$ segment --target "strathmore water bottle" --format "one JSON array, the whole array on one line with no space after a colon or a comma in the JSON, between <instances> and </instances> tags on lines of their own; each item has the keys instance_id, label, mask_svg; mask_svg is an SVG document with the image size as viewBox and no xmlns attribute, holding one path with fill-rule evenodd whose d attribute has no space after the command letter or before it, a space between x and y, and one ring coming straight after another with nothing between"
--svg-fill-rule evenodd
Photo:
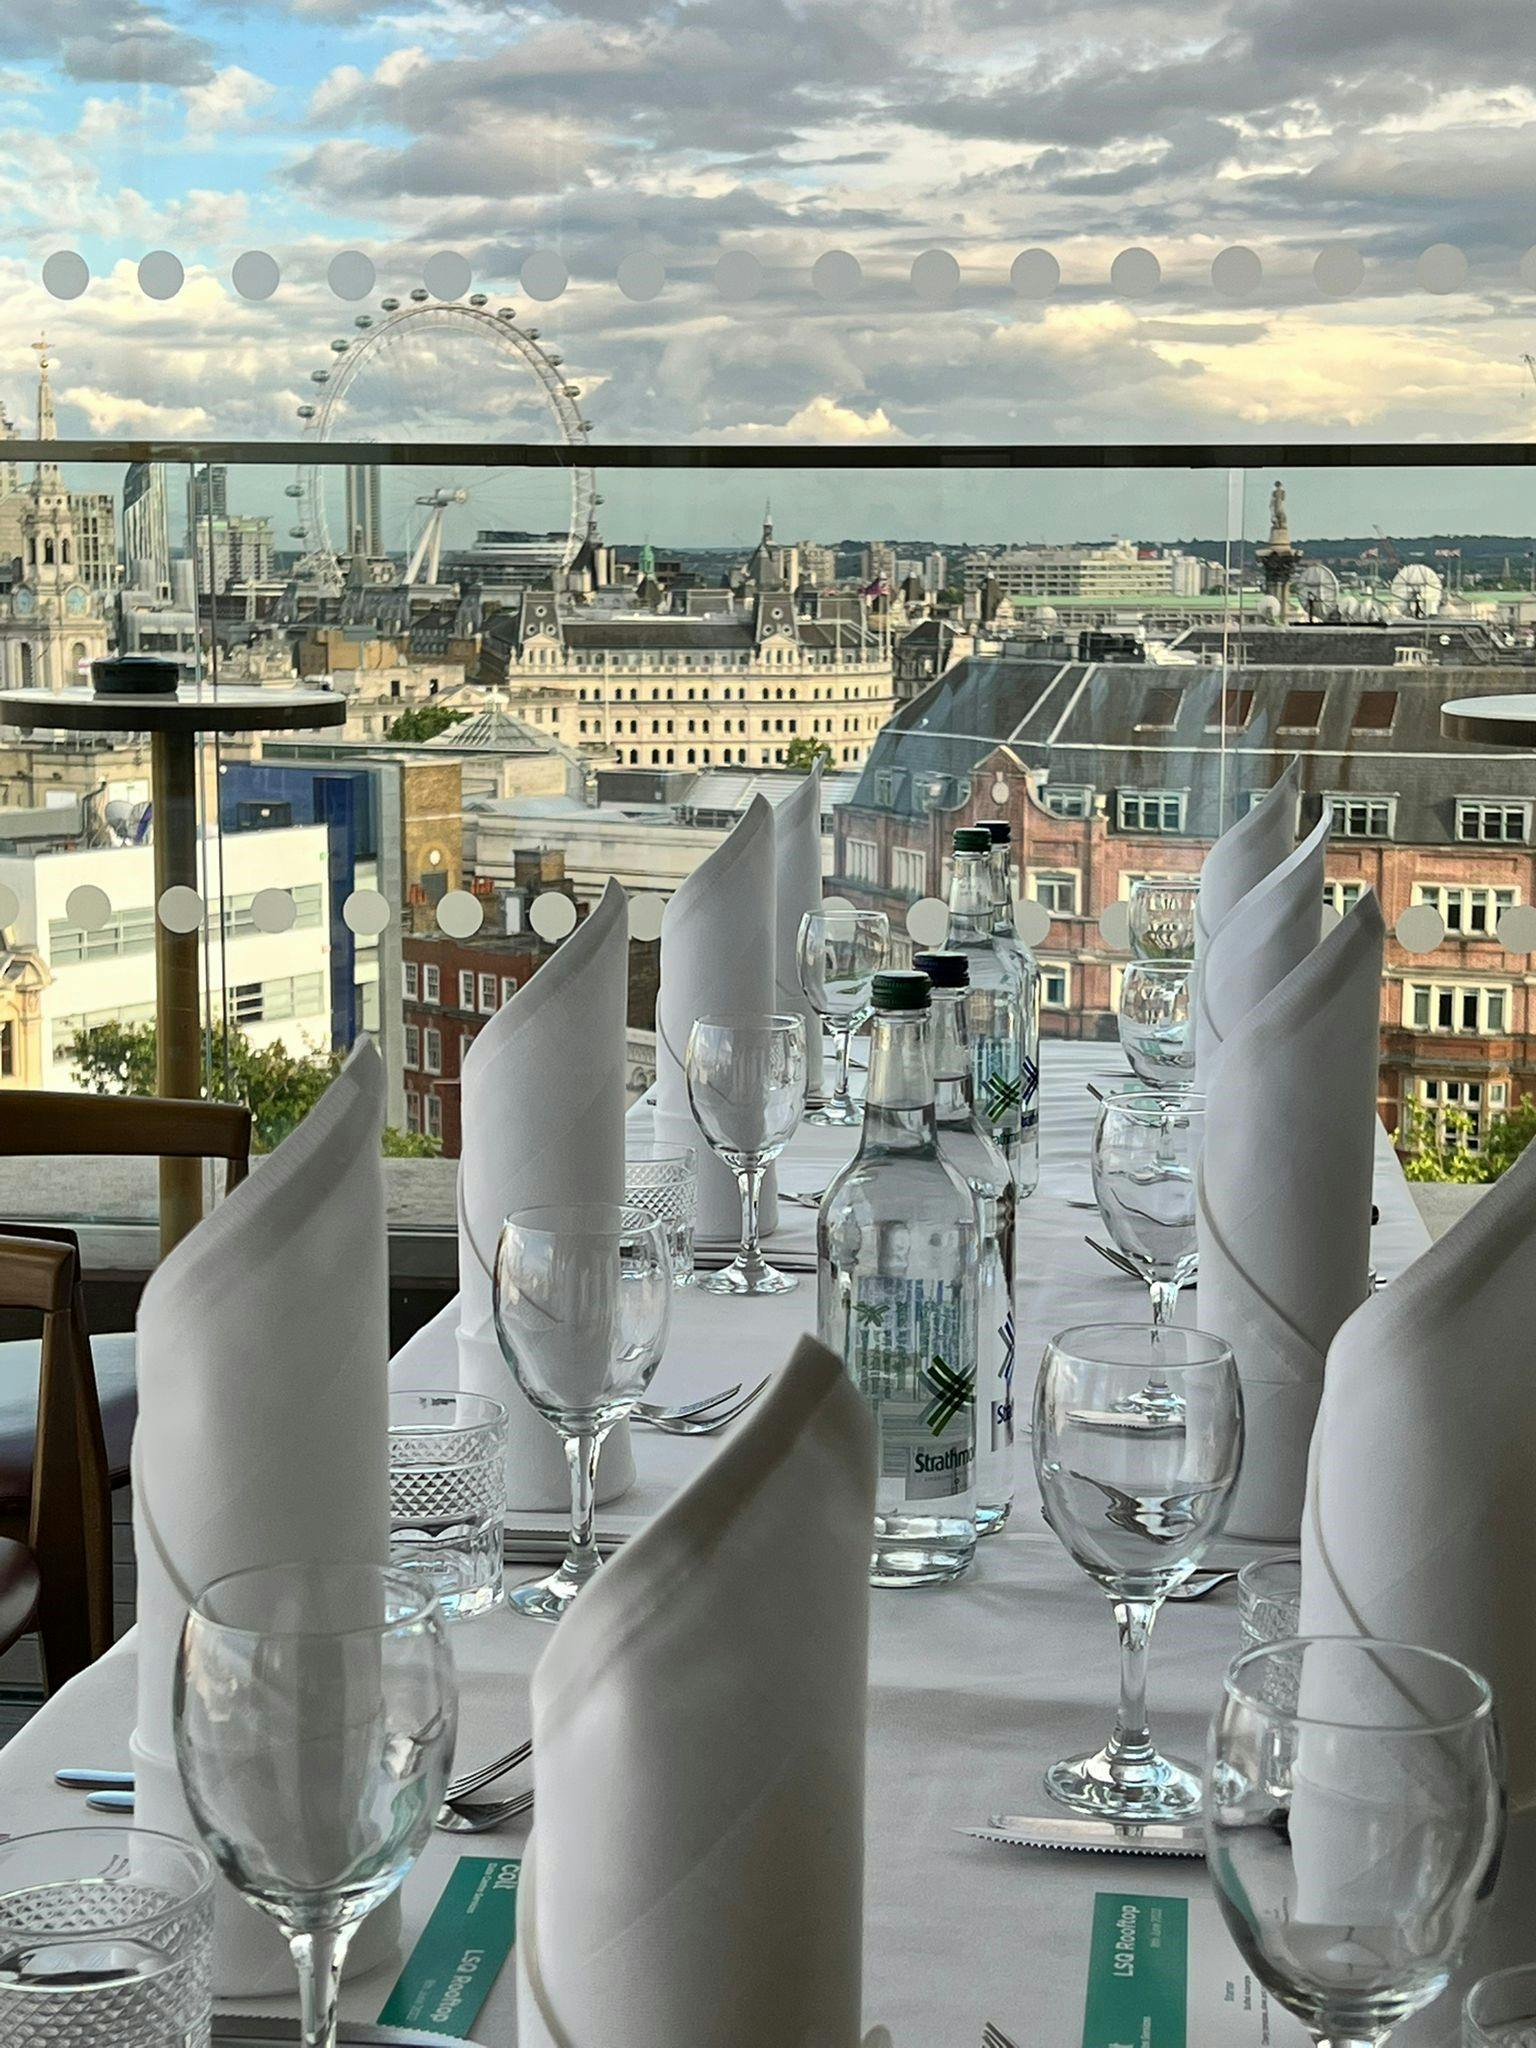
<instances>
[{"instance_id":1,"label":"strathmore water bottle","mask_svg":"<svg viewBox=\"0 0 1536 2048\"><path fill-rule=\"evenodd\" d=\"M976 1201L980 1226L978 1299L977 1520L979 1537L995 1533L1007 1523L1014 1496L1014 1429L1016 1194L1006 1160L974 1109L970 1054L964 1005L970 964L961 952L943 951L916 954L913 967L927 974L932 985L932 1053L935 1083L935 1115L941 1156L965 1178Z\"/></svg>"},{"instance_id":2,"label":"strathmore water bottle","mask_svg":"<svg viewBox=\"0 0 1536 2048\"><path fill-rule=\"evenodd\" d=\"M970 1565L976 1546L977 1320L980 1228L975 1200L963 1176L941 1156L935 1116L929 981L921 972L891 971L874 976L868 1081L859 1153L834 1178L821 1205L818 1226L818 1315L821 1340L840 1355L874 1411L880 1462L870 1582L879 1588L922 1585L954 1578Z\"/></svg>"},{"instance_id":3,"label":"strathmore water bottle","mask_svg":"<svg viewBox=\"0 0 1536 2048\"><path fill-rule=\"evenodd\" d=\"M1016 1193L1025 1197L1038 1187L1040 1167L1040 1011L1042 979L1037 959L1016 929L1012 873L1012 825L1006 820L982 821L991 839L990 859L994 902L992 933L994 944L1018 982L1022 1001L1023 1033L1021 1052L1022 1097L1019 1147L1013 1162Z\"/></svg>"},{"instance_id":4,"label":"strathmore water bottle","mask_svg":"<svg viewBox=\"0 0 1536 2048\"><path fill-rule=\"evenodd\" d=\"M975 1109L1007 1159L1017 1194L1027 1192L1021 1185L1022 1121L1026 1079L1023 1062L1025 993L1015 960L1000 947L993 932L996 914L991 867L991 837L985 826L955 829L947 947L967 957L970 985L965 1001L971 1053Z\"/></svg>"}]
</instances>

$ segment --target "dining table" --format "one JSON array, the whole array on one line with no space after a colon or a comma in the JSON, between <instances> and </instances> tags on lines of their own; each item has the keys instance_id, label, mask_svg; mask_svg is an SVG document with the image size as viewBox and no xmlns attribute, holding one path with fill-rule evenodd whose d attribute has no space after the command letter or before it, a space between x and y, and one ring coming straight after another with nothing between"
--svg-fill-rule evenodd
<instances>
[{"instance_id":1,"label":"dining table","mask_svg":"<svg viewBox=\"0 0 1536 2048\"><path fill-rule=\"evenodd\" d=\"M961 1831L997 1815L1048 1815L1041 1773L1056 1757L1096 1745L1109 1733L1117 1692L1117 1648L1109 1605L1044 1526L1028 1446L1029 1399L1044 1339L1074 1322L1149 1318L1148 1291L1095 1253L1089 1158L1095 1095L1128 1079L1116 1044L1049 1041L1042 1052L1042 1154L1039 1186L1022 1205L1018 1237L1017 1499L1007 1529L981 1542L973 1568L947 1586L872 1593L868 1730L864 1972L866 2025L885 2023L897 2048L973 2047L990 2019L1023 2048L1074 2048L1082 2038L1085 1974L1096 1893L1208 1899L1203 1861L1040 1851L976 1840ZM679 1403L777 1370L816 1320L813 1207L783 1200L780 1229L765 1248L802 1276L791 1294L744 1300L683 1286L650 1398ZM11 1832L83 1824L81 1797L53 1784L60 1765L126 1768L135 1701L133 1635L53 1697L0 1755L0 1823ZM1227 1661L1240 1649L1235 1589L1226 1583L1204 1599L1166 1604L1151 1644L1150 1705L1154 1736L1172 1754L1199 1760ZM528 1677L550 1638L542 1625L502 1609L451 1628L461 1699L458 1768L491 1758L529 1733ZM718 1448L721 1438L679 1439L635 1431L635 1488L598 1515L598 1534L611 1542L641 1526ZM1372 1265L1387 1285L1429 1242L1385 1130L1378 1130ZM523 1821L490 1836L434 1836L403 1886L404 1951L417 1939L459 1855L517 1854L526 1834ZM803 1124L778 1165L784 1195L816 1193L855 1148L858 1132ZM467 2038L489 2047L516 2041L515 1973L509 1959ZM404 1363L413 1384L431 1367L453 1376L452 1309L414 1340ZM344 2014L375 2021L398 1972L398 1962L344 1986ZM1415 2042L1455 2038L1449 1999L1411 2025ZM241 2002L242 2012L293 2012L294 2001ZM558 1530L559 1516L511 1515L512 1522ZM635 1135L645 1135L651 1109L643 1100L630 1114ZM1194 1288L1187 1290L1179 1320L1194 1320ZM509 1580L534 1575L528 1562L509 1567Z\"/></svg>"}]
</instances>

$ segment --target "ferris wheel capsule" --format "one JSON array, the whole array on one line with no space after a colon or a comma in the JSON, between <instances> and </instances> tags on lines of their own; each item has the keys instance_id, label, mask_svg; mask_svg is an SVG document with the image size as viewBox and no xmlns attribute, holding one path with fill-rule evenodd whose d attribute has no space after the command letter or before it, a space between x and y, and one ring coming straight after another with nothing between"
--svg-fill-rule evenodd
<instances>
[{"instance_id":1,"label":"ferris wheel capsule","mask_svg":"<svg viewBox=\"0 0 1536 2048\"><path fill-rule=\"evenodd\" d=\"M314 418L317 410L312 404L304 403L297 407L297 417L307 420Z\"/></svg>"},{"instance_id":2,"label":"ferris wheel capsule","mask_svg":"<svg viewBox=\"0 0 1536 2048\"><path fill-rule=\"evenodd\" d=\"M565 396L574 400L581 396L581 387L573 383L564 385L562 389Z\"/></svg>"},{"instance_id":3,"label":"ferris wheel capsule","mask_svg":"<svg viewBox=\"0 0 1536 2048\"><path fill-rule=\"evenodd\" d=\"M411 289L409 297L413 303L424 304L429 300L431 294L423 287L419 286Z\"/></svg>"},{"instance_id":4,"label":"ferris wheel capsule","mask_svg":"<svg viewBox=\"0 0 1536 2048\"><path fill-rule=\"evenodd\" d=\"M483 308L488 302L487 294L482 293L472 293L468 302L473 308Z\"/></svg>"},{"instance_id":5,"label":"ferris wheel capsule","mask_svg":"<svg viewBox=\"0 0 1536 2048\"><path fill-rule=\"evenodd\" d=\"M349 338L341 337L331 340L330 347L332 352L338 355L346 353L351 346Z\"/></svg>"},{"instance_id":6,"label":"ferris wheel capsule","mask_svg":"<svg viewBox=\"0 0 1536 2048\"><path fill-rule=\"evenodd\" d=\"M330 371L326 369L317 369L310 373L311 381L319 385L324 385L330 381Z\"/></svg>"},{"instance_id":7,"label":"ferris wheel capsule","mask_svg":"<svg viewBox=\"0 0 1536 2048\"><path fill-rule=\"evenodd\" d=\"M515 317L515 308L510 306L504 306L498 309L497 318L506 321L512 321Z\"/></svg>"},{"instance_id":8,"label":"ferris wheel capsule","mask_svg":"<svg viewBox=\"0 0 1536 2048\"><path fill-rule=\"evenodd\" d=\"M303 495L303 487L297 483L292 483L285 487L285 496L291 499L300 499Z\"/></svg>"},{"instance_id":9,"label":"ferris wheel capsule","mask_svg":"<svg viewBox=\"0 0 1536 2048\"><path fill-rule=\"evenodd\" d=\"M360 330L367 330L373 326L373 316L365 313L355 316L354 325Z\"/></svg>"},{"instance_id":10,"label":"ferris wheel capsule","mask_svg":"<svg viewBox=\"0 0 1536 2048\"><path fill-rule=\"evenodd\" d=\"M385 297L381 302L382 310L390 314L399 309L400 303L399 299L394 297Z\"/></svg>"}]
</instances>

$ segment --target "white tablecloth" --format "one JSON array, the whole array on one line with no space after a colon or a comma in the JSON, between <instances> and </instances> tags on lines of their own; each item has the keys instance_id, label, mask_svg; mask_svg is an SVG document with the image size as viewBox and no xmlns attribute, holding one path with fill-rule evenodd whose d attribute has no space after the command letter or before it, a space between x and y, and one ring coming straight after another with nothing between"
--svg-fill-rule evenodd
<instances>
[{"instance_id":1,"label":"white tablecloth","mask_svg":"<svg viewBox=\"0 0 1536 2048\"><path fill-rule=\"evenodd\" d=\"M950 1587L873 1595L866 1926L866 2018L890 2025L898 2048L970 2048L989 2016L1031 2048L1071 2047L1080 2038L1084 1969L1094 1891L1117 1888L1190 1895L1206 1884L1201 1863L1037 1854L973 1842L954 1831L995 1811L1044 1812L1040 1773L1053 1758L1104 1738L1113 1715L1117 1658L1108 1606L1042 1527L1023 1434L1017 1504L1011 1529L981 1546L974 1570ZM1076 1320L1141 1316L1146 1296L1083 1244L1098 1219L1068 1202L1090 1198L1087 1151L1094 1105L1084 1083L1124 1078L1115 1047L1050 1045L1045 1049L1042 1186L1025 1206L1020 1232L1021 1416L1044 1335ZM0 1755L0 1823L10 1832L83 1824L81 1799L51 1784L60 1764L126 1767L134 1683L132 1638L61 1692ZM678 1401L777 1367L816 1313L813 1273L791 1296L728 1303L689 1289L679 1293L672 1342L651 1392ZM1154 1730L1167 1749L1197 1760L1224 1664L1238 1646L1232 1594L1165 1610L1154 1641L1150 1693ZM466 1764L496 1753L527 1732L526 1679L547 1638L543 1627L502 1612L453 1630L462 1701L459 1755ZM636 1433L637 1489L601 1521L614 1527L654 1510L718 1440L682 1441ZM1383 1133L1375 1194L1382 1213L1372 1248L1379 1272L1395 1274L1428 1242ZM434 1839L404 1888L405 1941L418 1936L457 1853L515 1853L523 1833L515 1828L488 1837ZM843 1134L812 1128L800 1133L779 1177L785 1190L819 1188L850 1147ZM515 2042L514 1974L507 1968L479 2019L472 2039L485 2044ZM343 2009L357 2019L375 2019L394 1978L388 1969L346 1987ZM785 1204L779 1245L809 1244L814 1213ZM1456 2030L1447 1999L1442 2034Z\"/></svg>"}]
</instances>

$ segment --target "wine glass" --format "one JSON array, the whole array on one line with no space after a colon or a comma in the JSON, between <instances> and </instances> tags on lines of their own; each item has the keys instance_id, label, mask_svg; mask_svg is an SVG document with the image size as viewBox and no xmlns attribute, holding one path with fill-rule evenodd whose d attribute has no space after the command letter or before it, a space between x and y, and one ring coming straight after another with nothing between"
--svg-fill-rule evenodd
<instances>
[{"instance_id":1,"label":"wine glass","mask_svg":"<svg viewBox=\"0 0 1536 2048\"><path fill-rule=\"evenodd\" d=\"M1239 1656L1229 1668L1208 1741L1205 1825L1208 1870L1228 1928L1260 1982L1322 2042L1337 2048L1363 2048L1439 1996L1460 1956L1475 1909L1493 1885L1503 1833L1502 1761L1489 1687L1478 1674L1440 1652L1361 1637L1312 1637L1265 1645Z\"/></svg>"},{"instance_id":2,"label":"wine glass","mask_svg":"<svg viewBox=\"0 0 1536 2048\"><path fill-rule=\"evenodd\" d=\"M1194 1063L1189 964L1135 960L1123 970L1119 1017L1120 1042L1133 1073L1147 1086L1162 1089L1177 1088L1191 1081Z\"/></svg>"},{"instance_id":3,"label":"wine glass","mask_svg":"<svg viewBox=\"0 0 1536 2048\"><path fill-rule=\"evenodd\" d=\"M540 1621L557 1622L601 1563L593 1532L597 1464L603 1442L615 1424L631 1413L655 1373L669 1333L673 1295L674 1249L671 1225L635 1206L600 1204L527 1209L508 1216L499 1235L493 1278L493 1310L500 1348L521 1392L563 1439L571 1477L571 1528L566 1556L554 1574L511 1592L508 1605Z\"/></svg>"},{"instance_id":4,"label":"wine glass","mask_svg":"<svg viewBox=\"0 0 1536 2048\"><path fill-rule=\"evenodd\" d=\"M1153 1321L1162 1325L1173 1321L1180 1290L1195 1273L1197 1261L1195 1180L1204 1129L1205 1099L1195 1092L1184 1091L1172 1096L1145 1092L1116 1093L1100 1102L1091 1152L1092 1181L1101 1219L1115 1246L1141 1273L1151 1292Z\"/></svg>"},{"instance_id":5,"label":"wine glass","mask_svg":"<svg viewBox=\"0 0 1536 2048\"><path fill-rule=\"evenodd\" d=\"M212 1857L236 1889L281 1926L300 1980L302 2038L307 2048L335 2048L337 1991L346 1952L361 1921L398 1888L431 1833L451 1764L458 1715L452 1660L435 1598L416 1576L372 1564L266 1566L218 1579L196 1596L184 1626L174 1685L175 1749L182 1782L194 1822Z\"/></svg>"},{"instance_id":6,"label":"wine glass","mask_svg":"<svg viewBox=\"0 0 1536 2048\"><path fill-rule=\"evenodd\" d=\"M1131 944L1138 959L1189 963L1194 957L1198 879L1175 881L1144 878L1132 885L1128 914Z\"/></svg>"},{"instance_id":7,"label":"wine glass","mask_svg":"<svg viewBox=\"0 0 1536 2048\"><path fill-rule=\"evenodd\" d=\"M787 1293L798 1285L797 1278L772 1267L763 1256L759 1240L759 1199L764 1173L794 1133L802 1113L806 1082L806 1045L803 1019L786 1015L730 1015L701 1017L692 1028L684 1056L691 1111L709 1145L736 1174L742 1201L742 1243L737 1257L719 1271L698 1276L695 1284L703 1290L740 1295Z\"/></svg>"},{"instance_id":8,"label":"wine glass","mask_svg":"<svg viewBox=\"0 0 1536 2048\"><path fill-rule=\"evenodd\" d=\"M1200 1783L1194 1770L1159 1755L1148 1732L1145 1701L1148 1643L1158 1609L1171 1588L1187 1579L1225 1523L1241 1460L1244 1427L1241 1389L1233 1354L1226 1342L1197 1331L1167 1326L1103 1324L1069 1328L1048 1342L1035 1394L1033 1452L1046 1520L1075 1562L1103 1589L1111 1601L1121 1641L1120 1705L1112 1737L1100 1751L1059 1761L1045 1773L1048 1792L1074 1810L1125 1822L1180 1819L1199 1809ZM1144 1389L1153 1376L1175 1396L1172 1413L1146 1413L1141 1405Z\"/></svg>"},{"instance_id":9,"label":"wine glass","mask_svg":"<svg viewBox=\"0 0 1536 2048\"><path fill-rule=\"evenodd\" d=\"M1529 2048L1536 2040L1536 1964L1525 1963L1500 1970L1480 1978L1469 1991L1463 2005L1462 2048Z\"/></svg>"},{"instance_id":10,"label":"wine glass","mask_svg":"<svg viewBox=\"0 0 1536 2048\"><path fill-rule=\"evenodd\" d=\"M889 947L889 920L884 913L851 910L811 912L801 917L796 948L800 980L808 1005L834 1032L837 1048L836 1076L832 1098L805 1111L804 1121L819 1125L847 1125L861 1122L861 1110L849 1094L848 1075L851 1037L869 1014L873 974L885 965Z\"/></svg>"}]
</instances>

